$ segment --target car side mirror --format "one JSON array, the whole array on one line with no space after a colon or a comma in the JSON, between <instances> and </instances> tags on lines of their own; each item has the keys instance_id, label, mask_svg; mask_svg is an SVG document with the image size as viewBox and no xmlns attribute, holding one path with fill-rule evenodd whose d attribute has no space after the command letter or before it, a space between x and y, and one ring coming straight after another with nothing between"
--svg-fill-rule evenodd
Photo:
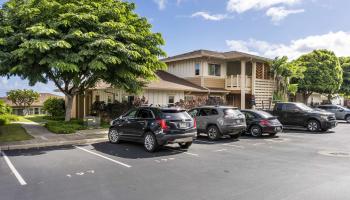
<instances>
[{"instance_id":1,"label":"car side mirror","mask_svg":"<svg viewBox=\"0 0 350 200\"><path fill-rule=\"evenodd\" d=\"M344 112L344 109L338 109L339 112Z\"/></svg>"}]
</instances>

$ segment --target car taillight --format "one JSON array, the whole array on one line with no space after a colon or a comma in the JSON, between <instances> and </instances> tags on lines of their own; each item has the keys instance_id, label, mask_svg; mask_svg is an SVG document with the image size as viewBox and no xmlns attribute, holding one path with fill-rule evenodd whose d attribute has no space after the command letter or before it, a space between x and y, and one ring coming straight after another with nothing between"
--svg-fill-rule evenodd
<instances>
[{"instance_id":1,"label":"car taillight","mask_svg":"<svg viewBox=\"0 0 350 200\"><path fill-rule=\"evenodd\" d=\"M260 120L259 124L263 126L269 126L270 124L269 120L265 119L261 119L263 120Z\"/></svg>"},{"instance_id":2,"label":"car taillight","mask_svg":"<svg viewBox=\"0 0 350 200\"><path fill-rule=\"evenodd\" d=\"M157 121L159 122L157 123L159 123L161 128L164 129L168 129L168 127L166 123L166 120L162 119L161 119Z\"/></svg>"},{"instance_id":3,"label":"car taillight","mask_svg":"<svg viewBox=\"0 0 350 200\"><path fill-rule=\"evenodd\" d=\"M193 119L194 123L193 124L193 128L196 128L196 119Z\"/></svg>"}]
</instances>

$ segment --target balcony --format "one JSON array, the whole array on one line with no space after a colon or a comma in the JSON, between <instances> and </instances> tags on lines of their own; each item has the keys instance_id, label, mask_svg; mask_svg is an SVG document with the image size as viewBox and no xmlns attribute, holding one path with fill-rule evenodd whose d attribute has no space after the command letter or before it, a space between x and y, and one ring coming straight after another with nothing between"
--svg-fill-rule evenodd
<instances>
[{"instance_id":1,"label":"balcony","mask_svg":"<svg viewBox=\"0 0 350 200\"><path fill-rule=\"evenodd\" d=\"M241 90L241 75L230 75L226 77L225 82L225 88L228 90ZM243 80L245 81L245 90L251 90L252 82L252 77L250 76L244 76Z\"/></svg>"}]
</instances>

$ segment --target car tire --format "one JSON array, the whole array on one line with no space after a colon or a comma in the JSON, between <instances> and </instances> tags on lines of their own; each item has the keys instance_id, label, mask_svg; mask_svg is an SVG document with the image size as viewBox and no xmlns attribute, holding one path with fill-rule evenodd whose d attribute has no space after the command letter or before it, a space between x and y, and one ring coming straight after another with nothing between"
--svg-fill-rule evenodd
<instances>
[{"instance_id":1,"label":"car tire","mask_svg":"<svg viewBox=\"0 0 350 200\"><path fill-rule=\"evenodd\" d=\"M256 137L260 137L262 135L262 131L261 127L257 125L254 125L250 127L250 132L251 136Z\"/></svg>"},{"instance_id":2,"label":"car tire","mask_svg":"<svg viewBox=\"0 0 350 200\"><path fill-rule=\"evenodd\" d=\"M345 119L347 123L350 123L350 115L346 115L348 116L345 116Z\"/></svg>"},{"instance_id":3,"label":"car tire","mask_svg":"<svg viewBox=\"0 0 350 200\"><path fill-rule=\"evenodd\" d=\"M208 138L211 140L219 140L217 139L221 138L221 134L217 126L213 125L212 125L208 127L206 133L207 131Z\"/></svg>"},{"instance_id":4,"label":"car tire","mask_svg":"<svg viewBox=\"0 0 350 200\"><path fill-rule=\"evenodd\" d=\"M108 134L108 138L110 143L115 144L120 143L120 134L117 129L112 129L110 130L109 130Z\"/></svg>"},{"instance_id":5,"label":"car tire","mask_svg":"<svg viewBox=\"0 0 350 200\"><path fill-rule=\"evenodd\" d=\"M307 129L311 132L316 132L320 130L321 128L320 123L316 120L309 120L307 123Z\"/></svg>"},{"instance_id":6,"label":"car tire","mask_svg":"<svg viewBox=\"0 0 350 200\"><path fill-rule=\"evenodd\" d=\"M158 146L158 144L156 138L154 134L150 132L146 132L148 133L145 133L144 138L144 147L147 152L155 152L157 150Z\"/></svg>"},{"instance_id":7,"label":"car tire","mask_svg":"<svg viewBox=\"0 0 350 200\"><path fill-rule=\"evenodd\" d=\"M179 143L180 148L184 149L188 149L192 144L192 142L186 142L184 143Z\"/></svg>"}]
</instances>

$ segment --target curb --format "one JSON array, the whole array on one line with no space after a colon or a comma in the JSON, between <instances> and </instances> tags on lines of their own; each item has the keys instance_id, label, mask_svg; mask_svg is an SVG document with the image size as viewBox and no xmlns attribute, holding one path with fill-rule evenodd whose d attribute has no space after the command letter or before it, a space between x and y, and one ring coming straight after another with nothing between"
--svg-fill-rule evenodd
<instances>
[{"instance_id":1,"label":"curb","mask_svg":"<svg viewBox=\"0 0 350 200\"><path fill-rule=\"evenodd\" d=\"M65 141L46 142L42 143L30 144L10 145L6 145L0 146L0 150L24 150L38 148L51 147L55 147L71 145L75 145L92 144L102 142L107 142L109 138L105 137L104 138L90 139L75 140Z\"/></svg>"}]
</instances>

